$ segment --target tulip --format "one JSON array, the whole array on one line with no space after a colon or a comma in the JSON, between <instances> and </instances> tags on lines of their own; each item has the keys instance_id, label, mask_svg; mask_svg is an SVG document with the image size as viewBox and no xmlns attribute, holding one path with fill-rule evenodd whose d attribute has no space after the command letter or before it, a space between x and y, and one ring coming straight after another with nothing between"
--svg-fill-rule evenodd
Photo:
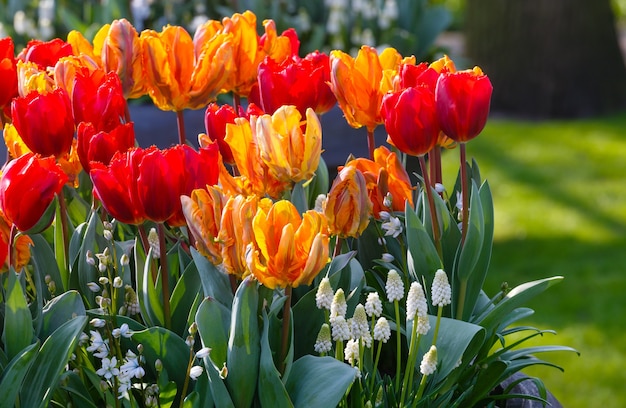
<instances>
[{"instance_id":1,"label":"tulip","mask_svg":"<svg viewBox=\"0 0 626 408\"><path fill-rule=\"evenodd\" d=\"M102 68L91 58L84 54L80 54L62 58L54 67L53 78L54 76L54 85L65 90L72 101L75 81L76 76L80 75L85 78L89 78L98 84L103 83L106 74Z\"/></svg>"},{"instance_id":2,"label":"tulip","mask_svg":"<svg viewBox=\"0 0 626 408\"><path fill-rule=\"evenodd\" d=\"M221 253L223 261L223 265L228 273L240 278L244 277L249 273L246 262L246 252L248 245L252 243L253 232L252 229L252 221L259 207L268 211L272 204L271 200L267 198L260 199L256 196L247 196L238 195L229 198L224 207L221 218L221 225L218 238L222 246Z\"/></svg>"},{"instance_id":3,"label":"tulip","mask_svg":"<svg viewBox=\"0 0 626 408\"><path fill-rule=\"evenodd\" d=\"M139 175L139 165L145 150L139 148L133 148L123 152L115 153L108 166L96 161L91 163L90 175L94 190L94 196L100 200L104 208L109 214L122 223L137 225L143 223L147 218L138 196L137 187L137 179Z\"/></svg>"},{"instance_id":4,"label":"tulip","mask_svg":"<svg viewBox=\"0 0 626 408\"><path fill-rule=\"evenodd\" d=\"M126 103L119 78L115 73L108 73L103 76L101 71L95 71L87 75L83 72L78 72L74 80L72 102L75 120L77 124L81 122L90 122L94 124L96 130L100 131L109 132L116 128L122 123L121 119L125 117L126 107Z\"/></svg>"},{"instance_id":5,"label":"tulip","mask_svg":"<svg viewBox=\"0 0 626 408\"><path fill-rule=\"evenodd\" d=\"M374 160L370 160L365 158L359 158L349 161L347 165L355 167L362 172L365 177L369 197L373 207L373 214L377 219L381 211L404 211L406 201L412 206L412 186L408 175L404 167L394 152L390 152L385 146L380 146L374 150ZM385 205L385 199L389 193L391 200L391 207Z\"/></svg>"},{"instance_id":6,"label":"tulip","mask_svg":"<svg viewBox=\"0 0 626 408\"><path fill-rule=\"evenodd\" d=\"M14 264L15 270L19 271L30 262L31 248L33 245L33 240L27 235L21 234L16 237L14 244L13 253ZM0 210L0 273L6 272L9 266L8 264L9 246L11 235L11 225L10 221L6 219L5 215Z\"/></svg>"},{"instance_id":7,"label":"tulip","mask_svg":"<svg viewBox=\"0 0 626 408\"><path fill-rule=\"evenodd\" d=\"M47 71L43 70L34 62L26 62L19 60L17 62L18 92L20 97L25 97L31 93L36 92L36 93L45 94L53 91L56 87L54 79L49 75Z\"/></svg>"},{"instance_id":8,"label":"tulip","mask_svg":"<svg viewBox=\"0 0 626 408\"><path fill-rule=\"evenodd\" d=\"M380 111L382 96L393 89L392 79L400 65L410 63L414 60L410 58L403 59L394 48L387 48L379 55L373 47L363 46L359 51L357 57L353 58L347 54L338 50L332 51L330 56L331 72L331 79L330 84L333 91L348 123L355 128L365 126L371 132L377 125L383 123Z\"/></svg>"},{"instance_id":9,"label":"tulip","mask_svg":"<svg viewBox=\"0 0 626 408\"><path fill-rule=\"evenodd\" d=\"M258 66L258 95L250 95L250 100L260 105L268 113L273 113L283 105L295 105L303 117L307 108L312 108L317 114L321 114L331 109L336 104L336 99L328 84L330 80L330 71L329 58L326 54L315 52L309 54L303 58L293 56L280 63L268 57Z\"/></svg>"},{"instance_id":10,"label":"tulip","mask_svg":"<svg viewBox=\"0 0 626 408\"><path fill-rule=\"evenodd\" d=\"M220 181L227 191L237 194L249 195L254 194L261 196L267 195L273 198L278 198L287 187L288 183L278 178L269 168L265 161L261 159L260 143L257 139L256 122L253 130L249 120L240 117L235 119L235 124L227 124L225 140L230 147L240 176L234 179L226 172L221 172ZM251 120L255 120L256 116L252 115Z\"/></svg>"},{"instance_id":11,"label":"tulip","mask_svg":"<svg viewBox=\"0 0 626 408\"><path fill-rule=\"evenodd\" d=\"M415 156L422 156L429 152L435 146L438 139L439 129L434 94L427 86L419 86L406 88L400 92L390 93L384 96L381 108L381 112L388 135L387 141L403 152Z\"/></svg>"},{"instance_id":12,"label":"tulip","mask_svg":"<svg viewBox=\"0 0 626 408\"><path fill-rule=\"evenodd\" d=\"M51 204L56 195L60 192L67 178L52 156L42 158L30 152L6 164L0 179L0 209L4 214L9 222L16 226L20 231L27 231L34 227Z\"/></svg>"},{"instance_id":13,"label":"tulip","mask_svg":"<svg viewBox=\"0 0 626 408\"><path fill-rule=\"evenodd\" d=\"M473 70L446 73L442 73L438 80L435 94L437 115L441 128L446 135L457 142L464 143L474 138L482 131L488 118L492 89L491 80L476 66Z\"/></svg>"},{"instance_id":14,"label":"tulip","mask_svg":"<svg viewBox=\"0 0 626 408\"><path fill-rule=\"evenodd\" d=\"M301 216L293 204L285 200L281 200L272 205L269 209L259 208L252 222L254 237L247 258L247 263L251 272L262 284L271 289L278 287L296 287L301 284L310 285L315 277L328 261L328 248L329 238L326 231L326 220L321 214L314 211L308 211Z\"/></svg>"},{"instance_id":15,"label":"tulip","mask_svg":"<svg viewBox=\"0 0 626 408\"><path fill-rule=\"evenodd\" d=\"M0 39L0 112L6 107L9 107L11 102L14 97L18 96L18 86L17 69L14 51L14 45L13 40L9 37ZM0 113L0 119L2 119L2 114Z\"/></svg>"},{"instance_id":16,"label":"tulip","mask_svg":"<svg viewBox=\"0 0 626 408\"><path fill-rule=\"evenodd\" d=\"M143 60L146 78L146 85L153 101L159 109L179 112L185 109L200 109L215 99L222 90L234 67L232 46L230 36L226 34L218 34L208 38L200 37L204 41L195 44L188 32L179 26L167 26L160 32L149 30L143 31L140 36L143 46Z\"/></svg>"},{"instance_id":17,"label":"tulip","mask_svg":"<svg viewBox=\"0 0 626 408\"><path fill-rule=\"evenodd\" d=\"M204 119L206 134L210 140L217 142L223 161L228 164L234 164L233 155L229 145L224 140L226 133L226 123L235 123L235 120L238 116L233 107L229 105L219 105L215 103L210 103L206 110ZM199 140L201 146L206 145L207 141Z\"/></svg>"},{"instance_id":18,"label":"tulip","mask_svg":"<svg viewBox=\"0 0 626 408\"><path fill-rule=\"evenodd\" d=\"M250 11L246 11L242 14L236 13L231 17L222 18L222 28L220 32L230 34L232 39L234 69L224 86L225 90L230 91L239 96L247 97L257 81L257 68L267 55L280 62L291 54L292 47L290 38L277 35L274 22L270 19L264 22L265 34L262 42L257 32L257 22L256 15Z\"/></svg>"},{"instance_id":19,"label":"tulip","mask_svg":"<svg viewBox=\"0 0 626 408\"><path fill-rule=\"evenodd\" d=\"M77 128L77 139L78 155L82 166L88 174L90 171L92 162L100 162L107 166L116 152L123 152L135 146L135 139L133 123L121 124L109 132L102 131L98 131L92 122L80 122Z\"/></svg>"},{"instance_id":20,"label":"tulip","mask_svg":"<svg viewBox=\"0 0 626 408\"><path fill-rule=\"evenodd\" d=\"M394 90L397 92L410 87L414 87L422 85L426 86L434 93L437 81L440 73L430 65L430 66L425 63L421 63L417 65L411 64L402 64L399 69L394 81Z\"/></svg>"},{"instance_id":21,"label":"tulip","mask_svg":"<svg viewBox=\"0 0 626 408\"><path fill-rule=\"evenodd\" d=\"M284 182L296 182L308 180L313 177L318 166L321 153L321 126L318 118L310 107L306 112L306 131L302 132L301 123L301 115L294 106L282 106L272 116L266 115L251 118L251 125L258 144L261 158L275 177Z\"/></svg>"},{"instance_id":22,"label":"tulip","mask_svg":"<svg viewBox=\"0 0 626 408\"><path fill-rule=\"evenodd\" d=\"M218 265L222 263L221 244L217 238L220 231L222 212L227 200L227 198L219 188L210 186L205 189L196 189L192 191L190 195L181 195L182 210L187 224L195 240L194 245L198 252L208 258L211 263Z\"/></svg>"},{"instance_id":23,"label":"tulip","mask_svg":"<svg viewBox=\"0 0 626 408\"><path fill-rule=\"evenodd\" d=\"M372 213L372 204L367 193L367 187L365 178L361 172L356 167L348 165L341 170L334 181L328 195L324 210L328 223L328 227L331 234L336 235L342 238L349 237L353 237L357 238L365 229L368 226L370 217Z\"/></svg>"},{"instance_id":24,"label":"tulip","mask_svg":"<svg viewBox=\"0 0 626 408\"><path fill-rule=\"evenodd\" d=\"M69 152L72 143L74 132L74 122L69 98L65 91L58 89L46 94L33 92L26 96L14 99L11 111L13 123L17 131L26 145L30 150L43 156L53 156L58 157Z\"/></svg>"},{"instance_id":25,"label":"tulip","mask_svg":"<svg viewBox=\"0 0 626 408\"><path fill-rule=\"evenodd\" d=\"M120 78L124 96L126 99L133 98L138 98L146 93L142 57L142 43L136 30L128 20L124 19L118 19L109 24L104 25L96 34L94 38L94 45L93 50L94 54L100 56L103 69L107 72L115 72Z\"/></svg>"},{"instance_id":26,"label":"tulip","mask_svg":"<svg viewBox=\"0 0 626 408\"><path fill-rule=\"evenodd\" d=\"M25 48L17 56L18 59L26 62L33 62L37 64L41 70L45 70L49 67L54 67L58 60L73 54L72 46L68 43L58 38L56 38L49 41L30 40Z\"/></svg>"}]
</instances>

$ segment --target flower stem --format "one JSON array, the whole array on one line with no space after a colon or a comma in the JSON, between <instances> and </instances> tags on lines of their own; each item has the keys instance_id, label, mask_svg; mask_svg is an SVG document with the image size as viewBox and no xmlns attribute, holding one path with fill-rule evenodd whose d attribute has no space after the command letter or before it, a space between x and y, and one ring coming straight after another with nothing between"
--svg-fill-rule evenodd
<instances>
[{"instance_id":1,"label":"flower stem","mask_svg":"<svg viewBox=\"0 0 626 408\"><path fill-rule=\"evenodd\" d=\"M377 370L378 365L380 358L382 347L383 342L379 340L374 363L374 364L371 377L371 384L370 389L373 390L375 383L375 381Z\"/></svg>"},{"instance_id":2,"label":"flower stem","mask_svg":"<svg viewBox=\"0 0 626 408\"><path fill-rule=\"evenodd\" d=\"M62 234L63 246L64 264L66 272L69 274L69 234L67 214L67 206L65 200L65 196L62 188L58 195L59 207L61 222Z\"/></svg>"},{"instance_id":3,"label":"flower stem","mask_svg":"<svg viewBox=\"0 0 626 408\"><path fill-rule=\"evenodd\" d=\"M341 254L341 249L343 241L341 237L338 234L336 237L336 242L333 254L333 259L339 255Z\"/></svg>"},{"instance_id":4,"label":"flower stem","mask_svg":"<svg viewBox=\"0 0 626 408\"><path fill-rule=\"evenodd\" d=\"M183 385L182 394L181 392L180 408L183 408L187 391L189 384L190 375L190 371L193 365L194 357L194 353L192 345L190 348L190 353L187 370L184 383Z\"/></svg>"},{"instance_id":5,"label":"flower stem","mask_svg":"<svg viewBox=\"0 0 626 408\"><path fill-rule=\"evenodd\" d=\"M421 398L423 393L426 385L427 375L423 375L421 379L419 388L414 400L414 405L415 407L417 403Z\"/></svg>"},{"instance_id":6,"label":"flower stem","mask_svg":"<svg viewBox=\"0 0 626 408\"><path fill-rule=\"evenodd\" d=\"M433 238L439 257L442 258L442 250L438 218L433 196L432 189L429 178L428 171L425 160L423 155L418 157L424 180L424 187L426 194L431 215L431 222L432 226Z\"/></svg>"},{"instance_id":7,"label":"flower stem","mask_svg":"<svg viewBox=\"0 0 626 408\"><path fill-rule=\"evenodd\" d=\"M440 322L442 317L443 308L444 307L440 306L438 308L437 318L434 332L432 345L436 345L436 343L440 326Z\"/></svg>"},{"instance_id":8,"label":"flower stem","mask_svg":"<svg viewBox=\"0 0 626 408\"><path fill-rule=\"evenodd\" d=\"M400 386L401 362L401 329L400 331L401 326L398 300L394 300L394 304L396 324L396 349L397 347L396 354L396 388L397 390Z\"/></svg>"},{"instance_id":9,"label":"flower stem","mask_svg":"<svg viewBox=\"0 0 626 408\"><path fill-rule=\"evenodd\" d=\"M182 144L186 144L186 137L184 120L184 116L183 111L177 111L176 113L177 117L177 121L179 140L179 144L184 145Z\"/></svg>"},{"instance_id":10,"label":"flower stem","mask_svg":"<svg viewBox=\"0 0 626 408\"><path fill-rule=\"evenodd\" d=\"M466 166L466 144L461 142L460 147L461 183L462 193L462 229L461 246L463 246L466 237L468 225L469 203L469 187L467 171Z\"/></svg>"},{"instance_id":11,"label":"flower stem","mask_svg":"<svg viewBox=\"0 0 626 408\"><path fill-rule=\"evenodd\" d=\"M143 224L138 226L138 230L141 242L144 249L146 256L148 253L150 248L150 244L148 238L148 236L145 230L145 224L144 226ZM156 282L158 273L154 264L150 262L150 266L152 278L153 282Z\"/></svg>"},{"instance_id":12,"label":"flower stem","mask_svg":"<svg viewBox=\"0 0 626 408\"><path fill-rule=\"evenodd\" d=\"M413 320L410 343L409 350L409 354L404 376L400 402L399 406L402 407L404 402L407 391L412 382L412 371L414 370L415 364L417 344L419 344L419 336L417 336L417 314Z\"/></svg>"},{"instance_id":13,"label":"flower stem","mask_svg":"<svg viewBox=\"0 0 626 408\"><path fill-rule=\"evenodd\" d=\"M285 289L285 294L287 298L284 305L283 312L282 338L281 357L281 367L280 371L281 375L284 374L286 367L286 360L289 348L290 321L291 307L292 288L289 284Z\"/></svg>"},{"instance_id":14,"label":"flower stem","mask_svg":"<svg viewBox=\"0 0 626 408\"><path fill-rule=\"evenodd\" d=\"M241 104L241 98L239 94L235 93L233 93L233 104L234 110L237 115L239 115L239 107Z\"/></svg>"},{"instance_id":15,"label":"flower stem","mask_svg":"<svg viewBox=\"0 0 626 408\"><path fill-rule=\"evenodd\" d=\"M169 329L171 326L170 297L169 282L169 270L167 260L167 250L165 240L165 229L163 223L157 223L158 230L160 258L161 260L161 280L163 303L163 309L165 317L165 327Z\"/></svg>"},{"instance_id":16,"label":"flower stem","mask_svg":"<svg viewBox=\"0 0 626 408\"><path fill-rule=\"evenodd\" d=\"M455 318L459 320L463 319L462 315L463 315L465 299L466 298L467 286L468 282L469 281L465 280L460 282L460 287L457 302L457 310Z\"/></svg>"},{"instance_id":17,"label":"flower stem","mask_svg":"<svg viewBox=\"0 0 626 408\"><path fill-rule=\"evenodd\" d=\"M16 266L16 254L14 254L14 249L15 239L18 232L18 230L15 224L12 224L10 232L10 234L8 242L8 262L9 266L12 266L15 270Z\"/></svg>"},{"instance_id":18,"label":"flower stem","mask_svg":"<svg viewBox=\"0 0 626 408\"><path fill-rule=\"evenodd\" d=\"M374 131L372 128L371 131L368 127L367 132L367 136L368 146L369 156L370 160L374 161L374 154L375 144Z\"/></svg>"}]
</instances>

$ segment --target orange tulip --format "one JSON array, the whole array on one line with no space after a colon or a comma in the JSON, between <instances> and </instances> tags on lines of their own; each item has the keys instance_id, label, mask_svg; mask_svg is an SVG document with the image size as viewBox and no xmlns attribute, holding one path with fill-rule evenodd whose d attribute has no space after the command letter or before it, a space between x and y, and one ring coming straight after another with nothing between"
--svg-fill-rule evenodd
<instances>
[{"instance_id":1,"label":"orange tulip","mask_svg":"<svg viewBox=\"0 0 626 408\"><path fill-rule=\"evenodd\" d=\"M267 198L260 199L256 196L247 196L238 195L228 199L223 209L221 221L221 226L219 234L219 241L222 246L222 253L223 265L228 273L241 278L245 277L249 272L246 263L246 249L252 242L253 233L252 228L252 221L259 207L264 209L264 211L268 211L272 204L271 200Z\"/></svg>"},{"instance_id":2,"label":"orange tulip","mask_svg":"<svg viewBox=\"0 0 626 408\"><path fill-rule=\"evenodd\" d=\"M350 161L347 165L354 166L364 174L366 180L368 193L373 206L373 214L378 218L380 211L404 211L407 200L412 207L412 186L409 177L401 163L394 152L390 152L386 147L380 146L374 150L374 160L360 158ZM384 206L384 202L388 192L391 196L391 207Z\"/></svg>"},{"instance_id":3,"label":"orange tulip","mask_svg":"<svg viewBox=\"0 0 626 408\"><path fill-rule=\"evenodd\" d=\"M138 98L146 93L142 57L142 42L136 30L128 20L124 19L119 19L103 26L94 37L94 54L100 57L102 66L106 72L116 72L120 78L125 98Z\"/></svg>"},{"instance_id":4,"label":"orange tulip","mask_svg":"<svg viewBox=\"0 0 626 408\"><path fill-rule=\"evenodd\" d=\"M262 284L271 289L289 286L296 287L302 284L309 285L328 261L328 248L329 238L326 232L326 222L324 216L314 211L307 211L302 217L291 201L281 200L272 205L269 209L260 208L252 221L254 237L246 258L251 272Z\"/></svg>"},{"instance_id":5,"label":"orange tulip","mask_svg":"<svg viewBox=\"0 0 626 408\"><path fill-rule=\"evenodd\" d=\"M74 80L79 72L83 77L92 78L97 82L103 81L106 74L104 70L98 65L98 63L86 55L81 55L77 56L71 56L60 59L54 67L54 81L57 87L64 89L73 101Z\"/></svg>"},{"instance_id":6,"label":"orange tulip","mask_svg":"<svg viewBox=\"0 0 626 408\"><path fill-rule=\"evenodd\" d=\"M313 110L309 107L306 112L306 132L302 131L301 115L295 106L282 106L272 115L252 116L251 121L251 126L254 134L253 138L257 140L261 158L271 172L277 179L287 183L303 181L311 179L314 175L320 160L322 143L320 122Z\"/></svg>"},{"instance_id":7,"label":"orange tulip","mask_svg":"<svg viewBox=\"0 0 626 408\"><path fill-rule=\"evenodd\" d=\"M226 203L227 198L218 187L209 186L205 189L199 189L193 190L190 196L185 195L181 196L182 210L188 226L195 240L194 247L203 255L208 258L210 262L216 265L222 263L221 246L217 237L220 229L221 217L223 208Z\"/></svg>"},{"instance_id":8,"label":"orange tulip","mask_svg":"<svg viewBox=\"0 0 626 408\"><path fill-rule=\"evenodd\" d=\"M291 43L289 38L277 35L275 25L272 20L266 20L264 24L266 33L263 45L257 31L257 19L255 14L250 11L246 11L242 14L236 13L231 17L222 18L222 26L220 32L232 35L234 70L224 86L226 91L231 91L237 95L247 97L253 87L257 82L257 68L267 55L276 61L281 61L291 54ZM209 33L215 28L215 23L210 21L204 24L210 26Z\"/></svg>"},{"instance_id":9,"label":"orange tulip","mask_svg":"<svg viewBox=\"0 0 626 408\"><path fill-rule=\"evenodd\" d=\"M267 195L273 198L278 198L288 186L286 182L276 177L261 158L261 152L259 142L256 137L256 133L252 129L251 122L244 118L236 118L234 124L227 124L225 141L230 146L240 177L232 178L227 172L223 171L220 177L220 182L225 185L225 189L236 194L250 195L255 194L261 196ZM251 120L255 121L256 116L252 115Z\"/></svg>"},{"instance_id":10,"label":"orange tulip","mask_svg":"<svg viewBox=\"0 0 626 408\"><path fill-rule=\"evenodd\" d=\"M401 64L414 63L414 57L403 58L394 48L387 48L379 55L374 47L362 46L356 58L338 50L332 51L330 56L331 70L331 86L346 119L351 126L355 128L365 126L369 131L373 131L376 126L384 122L380 114L380 107L383 95L389 91L393 90L393 77Z\"/></svg>"},{"instance_id":11,"label":"orange tulip","mask_svg":"<svg viewBox=\"0 0 626 408\"><path fill-rule=\"evenodd\" d=\"M178 26L166 26L160 33L152 30L146 30L142 32L140 38L143 43L143 60L146 78L146 83L151 97L156 106L162 110L181 111L185 109L198 109L203 108L221 92L234 67L233 53L229 34L218 34L200 44L195 44L187 31Z\"/></svg>"},{"instance_id":12,"label":"orange tulip","mask_svg":"<svg viewBox=\"0 0 626 408\"><path fill-rule=\"evenodd\" d=\"M348 237L358 237L365 229L368 226L370 217L372 213L372 204L368 196L366 180L362 173L355 166L347 165L338 174L330 190L325 204L324 213L328 221L329 230L333 235L337 235L343 238Z\"/></svg>"}]
</instances>

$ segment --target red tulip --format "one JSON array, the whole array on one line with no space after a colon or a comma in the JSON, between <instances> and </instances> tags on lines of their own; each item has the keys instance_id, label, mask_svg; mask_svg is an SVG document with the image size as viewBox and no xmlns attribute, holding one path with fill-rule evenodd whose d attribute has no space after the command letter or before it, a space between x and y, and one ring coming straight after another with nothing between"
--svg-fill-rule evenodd
<instances>
[{"instance_id":1,"label":"red tulip","mask_svg":"<svg viewBox=\"0 0 626 408\"><path fill-rule=\"evenodd\" d=\"M101 71L95 71L90 74L85 74L86 71L78 72L74 80L72 103L74 111L75 120L77 124L81 122L92 122L98 131L110 132L121 124L126 112L126 101L124 97L121 83L119 78L116 73L111 72L102 77Z\"/></svg>"},{"instance_id":2,"label":"red tulip","mask_svg":"<svg viewBox=\"0 0 626 408\"><path fill-rule=\"evenodd\" d=\"M137 181L140 161L144 154L144 150L140 148L133 148L124 152L119 152L114 155L108 166L98 162L91 163L90 177L93 183L94 195L101 201L104 208L108 213L122 223L137 225L143 223L146 219L145 213L138 197L137 188Z\"/></svg>"},{"instance_id":3,"label":"red tulip","mask_svg":"<svg viewBox=\"0 0 626 408\"><path fill-rule=\"evenodd\" d=\"M29 41L26 48L21 51L17 58L20 60L27 62L33 62L39 65L40 69L45 71L47 67L53 67L60 58L72 55L72 48L70 44L58 38L46 42L38 40L33 40Z\"/></svg>"},{"instance_id":4,"label":"red tulip","mask_svg":"<svg viewBox=\"0 0 626 408\"><path fill-rule=\"evenodd\" d=\"M9 37L0 39L0 109L9 106L12 99L18 95L18 84L16 62L14 54L14 45L13 40Z\"/></svg>"},{"instance_id":5,"label":"red tulip","mask_svg":"<svg viewBox=\"0 0 626 408\"><path fill-rule=\"evenodd\" d=\"M384 96L381 109L381 113L384 119L384 124L389 136L388 141L404 153L416 156L424 155L434 147L438 139L439 129L436 113L434 96L431 90L424 86L406 88L400 92L391 93Z\"/></svg>"},{"instance_id":6,"label":"red tulip","mask_svg":"<svg viewBox=\"0 0 626 408\"><path fill-rule=\"evenodd\" d=\"M436 92L436 99L437 115L442 130L449 138L462 143L471 140L481 132L485 125L489 114L492 86L488 77L482 73L481 69L477 67L472 70L449 73L442 73L437 83Z\"/></svg>"},{"instance_id":7,"label":"red tulip","mask_svg":"<svg viewBox=\"0 0 626 408\"><path fill-rule=\"evenodd\" d=\"M210 103L206 110L204 119L207 136L212 140L217 142L223 161L228 164L234 164L232 152L229 145L224 140L226 132L226 127L227 123L233 123L238 116L233 107L226 104L221 106L215 103Z\"/></svg>"},{"instance_id":8,"label":"red tulip","mask_svg":"<svg viewBox=\"0 0 626 408\"><path fill-rule=\"evenodd\" d=\"M152 147L145 150L138 169L137 186L138 197L148 219L157 222L167 222L173 226L185 224L180 198L181 195L190 195L194 188L204 188L208 185L216 184L219 173L217 147L206 149L197 152L187 145L177 145L171 148L162 150Z\"/></svg>"},{"instance_id":9,"label":"red tulip","mask_svg":"<svg viewBox=\"0 0 626 408\"><path fill-rule=\"evenodd\" d=\"M178 150L184 167L184 182L179 193L175 212L166 222L171 226L180 226L185 225L186 221L182 210L182 206L180 200L181 195L189 196L196 189L206 189L207 186L212 186L217 184L219 176L219 148L215 143L205 148L201 148L197 151L186 145L175 146L173 149Z\"/></svg>"},{"instance_id":10,"label":"red tulip","mask_svg":"<svg viewBox=\"0 0 626 408\"><path fill-rule=\"evenodd\" d=\"M279 63L267 57L258 67L258 96L253 93L252 98L258 97L258 100L251 99L264 108L265 112L271 114L284 105L295 105L304 118L307 108L312 108L317 114L321 114L331 109L336 104L336 99L329 85L330 79L330 69L329 58L325 53L313 52L302 58L292 56Z\"/></svg>"},{"instance_id":11,"label":"red tulip","mask_svg":"<svg viewBox=\"0 0 626 408\"><path fill-rule=\"evenodd\" d=\"M55 158L51 156L42 158L32 153L28 153L6 164L0 179L0 208L8 220L12 223L21 231L27 231L35 226L52 202L56 194L60 192L68 177L57 164Z\"/></svg>"},{"instance_id":12,"label":"red tulip","mask_svg":"<svg viewBox=\"0 0 626 408\"><path fill-rule=\"evenodd\" d=\"M89 174L91 167L91 162L100 162L107 166L116 152L123 152L135 146L135 139L133 123L121 124L109 132L100 131L90 122L82 122L78 124L77 133L77 151L82 167Z\"/></svg>"},{"instance_id":13,"label":"red tulip","mask_svg":"<svg viewBox=\"0 0 626 408\"><path fill-rule=\"evenodd\" d=\"M52 156L59 157L65 154L69 153L74 134L74 122L69 98L66 92L60 88L43 95L34 91L24 97L15 98L12 104L11 114L14 125L25 144L30 150L43 156Z\"/></svg>"},{"instance_id":14,"label":"red tulip","mask_svg":"<svg viewBox=\"0 0 626 408\"><path fill-rule=\"evenodd\" d=\"M402 90L409 87L414 87L420 85L425 85L434 93L439 75L437 71L424 62L417 65L409 64L402 64L399 69L399 71L394 84L396 86L396 90Z\"/></svg>"}]
</instances>

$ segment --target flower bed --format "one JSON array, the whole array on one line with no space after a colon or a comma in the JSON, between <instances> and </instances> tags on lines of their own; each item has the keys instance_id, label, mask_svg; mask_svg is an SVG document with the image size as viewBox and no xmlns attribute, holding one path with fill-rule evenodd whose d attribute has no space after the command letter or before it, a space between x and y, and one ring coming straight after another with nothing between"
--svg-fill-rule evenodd
<instances>
[{"instance_id":1,"label":"flower bed","mask_svg":"<svg viewBox=\"0 0 626 408\"><path fill-rule=\"evenodd\" d=\"M263 22L264 34L258 34L255 14L249 12L202 24L193 36L177 25L139 33L124 19L102 27L91 44L78 31L49 42L32 41L16 57L10 37L0 40L0 97L5 141L10 157L0 177L0 254L4 264L2 302L3 311L0 389L8 406L45 406L49 405L114 406L494 406L499 400L513 398L517 380L502 388L501 383L531 364L551 364L535 357L536 353L572 349L560 346L524 347L524 342L544 332L514 324L533 312L522 305L561 279L555 276L488 295L482 290L491 257L494 218L490 184L482 179L477 163L466 161L466 144L479 135L488 118L491 83L479 68L458 71L449 58L417 64L414 57L403 57L391 47L380 51L364 45L355 57L338 50L300 56L297 34L292 28L279 35L270 19ZM319 116L338 103L351 127L364 128L369 157L348 157L331 184L322 156L322 137L342 137L322 134ZM158 108L177 113L179 143L166 149L137 146L127 100L148 95ZM199 149L190 148L182 114L185 109L205 109L206 134L197 135ZM456 186L442 185L440 150L458 147L461 156ZM375 145L374 130L384 124L391 148ZM405 169L406 155L417 157L421 172L411 177ZM233 94L233 105L214 102L223 92ZM539 379L535 379L541 393L527 397L541 401L547 397Z\"/></svg>"}]
</instances>

